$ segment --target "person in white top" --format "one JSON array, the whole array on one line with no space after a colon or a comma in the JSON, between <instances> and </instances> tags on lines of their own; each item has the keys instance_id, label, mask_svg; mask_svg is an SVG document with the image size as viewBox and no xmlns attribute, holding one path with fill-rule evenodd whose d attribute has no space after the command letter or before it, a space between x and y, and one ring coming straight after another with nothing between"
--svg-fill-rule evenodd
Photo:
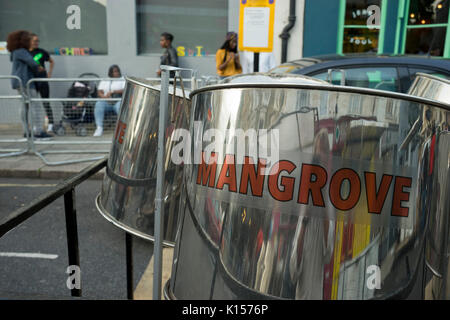
<instances>
[{"instance_id":1,"label":"person in white top","mask_svg":"<svg viewBox=\"0 0 450 320\"><path fill-rule=\"evenodd\" d=\"M276 66L274 54L271 52L259 52L259 68L258 72L266 72L272 69ZM243 74L248 73L252 73L254 69L254 52L243 51L241 62L242 66Z\"/></svg>"},{"instance_id":2,"label":"person in white top","mask_svg":"<svg viewBox=\"0 0 450 320\"><path fill-rule=\"evenodd\" d=\"M125 80L122 78L120 69L117 65L113 65L109 68L108 75L111 78L121 78L121 80L114 80L100 81L98 88L98 96L101 98L116 98L121 97L125 86ZM106 101L97 101L95 105L94 113L96 126L96 129L93 136L95 137L102 136L103 132L103 127L104 117L106 112L114 112L117 114L119 114L120 105L121 101L114 102Z\"/></svg>"}]
</instances>

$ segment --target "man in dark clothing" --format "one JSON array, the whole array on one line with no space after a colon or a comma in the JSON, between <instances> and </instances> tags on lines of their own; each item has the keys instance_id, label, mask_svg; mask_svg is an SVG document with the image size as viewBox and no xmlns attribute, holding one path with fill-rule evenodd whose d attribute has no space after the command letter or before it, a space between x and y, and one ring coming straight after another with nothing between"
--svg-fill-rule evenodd
<instances>
[{"instance_id":1,"label":"man in dark clothing","mask_svg":"<svg viewBox=\"0 0 450 320\"><path fill-rule=\"evenodd\" d=\"M31 34L31 41L30 52L34 60L44 68L44 70L37 75L37 77L42 78L50 78L52 74L54 65L54 61L46 50L39 48L39 37L35 34ZM36 82L36 88L42 98L49 98L49 87L48 82ZM43 102L44 107L49 121L48 130L51 133L53 130L53 126L54 122L52 110L50 106L49 102ZM45 62L49 62L50 64L49 72L45 71Z\"/></svg>"},{"instance_id":2,"label":"man in dark clothing","mask_svg":"<svg viewBox=\"0 0 450 320\"><path fill-rule=\"evenodd\" d=\"M160 39L160 43L161 47L166 49L162 56L161 57L160 61L160 65L168 65L176 67L178 67L178 58L176 49L172 47L172 42L174 38L172 34L165 32L163 34L162 32ZM161 76L161 70L160 68L157 72L157 76ZM170 72L170 77L174 77L175 73L174 72Z\"/></svg>"}]
</instances>

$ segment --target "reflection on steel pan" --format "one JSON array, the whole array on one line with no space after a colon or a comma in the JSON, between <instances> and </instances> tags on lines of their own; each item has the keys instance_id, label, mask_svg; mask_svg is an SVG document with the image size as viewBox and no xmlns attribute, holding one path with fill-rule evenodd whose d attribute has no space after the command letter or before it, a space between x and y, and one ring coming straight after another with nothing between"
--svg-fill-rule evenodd
<instances>
[{"instance_id":1,"label":"reflection on steel pan","mask_svg":"<svg viewBox=\"0 0 450 320\"><path fill-rule=\"evenodd\" d=\"M428 196L425 200L430 207L426 222L427 226L425 252L426 264L433 274L430 282L431 292L430 299L450 299L449 269L450 245L450 136L449 128L450 120L450 111L438 109L427 106L417 118L419 134L423 139L421 170L421 182L420 187ZM450 81L430 75L419 73L411 87L408 93L412 95L424 97L445 103L450 103Z\"/></svg>"},{"instance_id":2,"label":"reflection on steel pan","mask_svg":"<svg viewBox=\"0 0 450 320\"><path fill-rule=\"evenodd\" d=\"M104 217L121 228L133 234L154 241L154 220L156 177L160 87L158 83L130 77L126 79L126 85L123 96L121 108L113 138L113 142L100 195L96 199L97 208ZM190 100L184 96L182 90L176 89L175 95L170 87L169 94L169 114L166 133L165 189L164 245L173 246L178 216L178 207L182 177L182 166L175 166L170 160L171 151L174 145L172 138L172 132L179 128L188 128L188 117L190 110Z\"/></svg>"},{"instance_id":3,"label":"reflection on steel pan","mask_svg":"<svg viewBox=\"0 0 450 320\"><path fill-rule=\"evenodd\" d=\"M430 190L422 181L429 172L423 165L430 156L424 149L430 138L424 130L415 130L408 147L400 148L417 119L427 107L434 112L449 112L450 104L413 96L369 89L335 86L307 77L264 75L234 76L219 84L192 91L191 134L200 137L200 148L195 148L191 155L198 153L206 156L202 161L184 166L184 184L180 205L180 222L177 232L171 279L165 285L165 296L172 299L355 299L422 298L423 255L427 217L432 207ZM252 145L229 144L231 134L240 130L244 132L257 131L258 140ZM203 136L212 128L224 133L229 139L211 141ZM263 144L271 136L279 137L273 143ZM434 144L436 153L442 145ZM239 146L246 154L239 154Z\"/></svg>"}]
</instances>

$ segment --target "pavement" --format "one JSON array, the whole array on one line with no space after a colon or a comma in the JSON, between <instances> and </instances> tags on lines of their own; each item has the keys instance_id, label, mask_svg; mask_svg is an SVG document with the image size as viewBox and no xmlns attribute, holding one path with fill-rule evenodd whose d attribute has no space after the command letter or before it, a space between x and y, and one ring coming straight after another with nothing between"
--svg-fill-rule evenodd
<instances>
[{"instance_id":1,"label":"pavement","mask_svg":"<svg viewBox=\"0 0 450 320\"><path fill-rule=\"evenodd\" d=\"M0 152L0 177L15 178L57 179L66 179L76 174L93 163L96 159L100 159L108 155L111 145L112 137L112 133L108 133L101 137L95 138L90 136L82 137L64 137L56 136L49 139L36 140L31 147L25 138L16 136L9 136L1 135L0 141L9 141L0 143L0 149L5 150L15 150L24 154L4 157L4 155L11 152ZM105 171L103 168L101 171L92 177L92 179L102 179ZM15 139L18 142L8 142Z\"/></svg>"},{"instance_id":2,"label":"pavement","mask_svg":"<svg viewBox=\"0 0 450 320\"><path fill-rule=\"evenodd\" d=\"M32 145L18 133L10 134L4 134L0 131L0 178L25 178L62 180L67 179L78 173L99 159L108 156L113 136L113 131L109 130L101 137L92 137L92 132L89 131L87 136L83 137L74 135L56 136L46 140L36 140ZM153 255L135 290L135 300L141 300L152 299L153 275ZM170 277L173 253L173 248L163 248L163 277L162 288ZM102 180L105 173L104 168L89 179ZM16 151L20 150L23 154L11 156L3 156L13 150Z\"/></svg>"}]
</instances>

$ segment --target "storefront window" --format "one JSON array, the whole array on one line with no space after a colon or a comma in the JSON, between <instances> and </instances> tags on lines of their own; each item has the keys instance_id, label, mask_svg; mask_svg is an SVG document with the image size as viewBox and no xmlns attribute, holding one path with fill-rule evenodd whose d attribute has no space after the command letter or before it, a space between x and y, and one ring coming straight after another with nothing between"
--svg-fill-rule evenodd
<instances>
[{"instance_id":1,"label":"storefront window","mask_svg":"<svg viewBox=\"0 0 450 320\"><path fill-rule=\"evenodd\" d=\"M343 3L345 1L345 12L340 13L345 16L342 27L342 35L340 45L341 53L378 52L378 43L380 32L380 25L373 26L373 24L368 22L370 16L375 13L371 10L368 10L370 6L377 6L378 10L381 8L381 0L348 0L341 2L342 10L344 10ZM380 9L376 12L380 15ZM376 20L380 20L379 15Z\"/></svg>"},{"instance_id":2,"label":"storefront window","mask_svg":"<svg viewBox=\"0 0 450 320\"><path fill-rule=\"evenodd\" d=\"M410 54L425 54L433 56L445 56L445 42L447 30L449 13L449 0L410 0L408 16L408 22L406 28L406 34L405 53Z\"/></svg>"},{"instance_id":3,"label":"storefront window","mask_svg":"<svg viewBox=\"0 0 450 320\"><path fill-rule=\"evenodd\" d=\"M378 44L379 30L375 29L364 29L348 28L344 30L344 34L343 53L347 53L368 52L377 53L378 49Z\"/></svg>"},{"instance_id":4,"label":"storefront window","mask_svg":"<svg viewBox=\"0 0 450 320\"><path fill-rule=\"evenodd\" d=\"M106 0L24 0L4 1L0 1L0 41L6 41L8 34L16 30L27 30L38 35L40 39L40 47L46 50L51 54L64 55L78 55L107 54L108 50L107 42L106 17ZM61 14L54 14L58 12Z\"/></svg>"},{"instance_id":5,"label":"storefront window","mask_svg":"<svg viewBox=\"0 0 450 320\"><path fill-rule=\"evenodd\" d=\"M180 0L136 0L138 44L138 54L154 53L160 54L162 50L159 43L161 33L166 32L171 33L174 37L173 45L177 50L178 56L197 56L214 55L224 41L226 36L228 21L228 1L218 0L192 0L188 1Z\"/></svg>"},{"instance_id":6,"label":"storefront window","mask_svg":"<svg viewBox=\"0 0 450 320\"><path fill-rule=\"evenodd\" d=\"M346 0L345 15L345 25L362 25L367 26L367 21L371 13L367 10L369 6L374 5L381 7L381 0Z\"/></svg>"}]
</instances>

